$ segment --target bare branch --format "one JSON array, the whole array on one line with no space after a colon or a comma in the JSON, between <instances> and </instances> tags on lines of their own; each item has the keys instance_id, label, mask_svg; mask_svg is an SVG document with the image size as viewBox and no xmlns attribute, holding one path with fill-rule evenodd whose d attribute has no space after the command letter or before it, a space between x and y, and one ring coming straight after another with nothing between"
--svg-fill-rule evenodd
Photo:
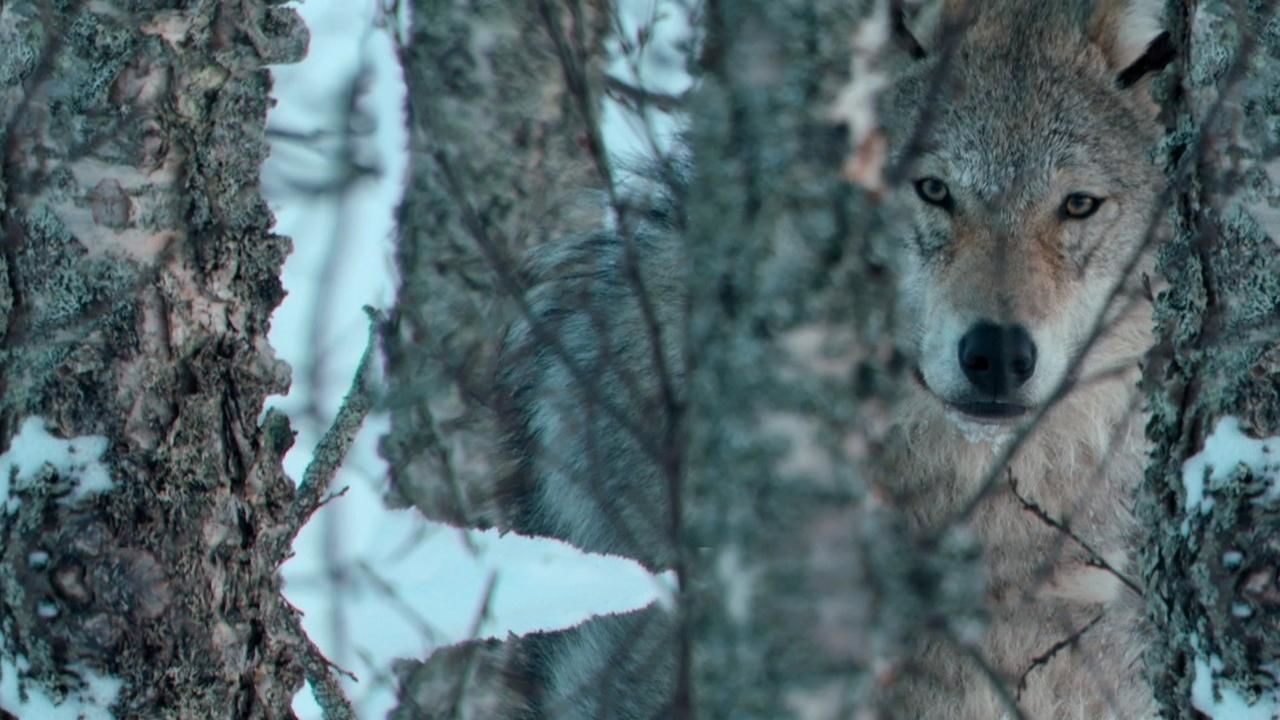
<instances>
[{"instance_id":1,"label":"bare branch","mask_svg":"<svg viewBox=\"0 0 1280 720\"><path fill-rule=\"evenodd\" d=\"M373 405L374 397L371 385L373 361L377 354L379 326L382 320L382 313L370 307L365 307L370 321L369 340L358 366L350 388L341 405L330 427L321 438L314 451L312 461L307 467L292 504L289 539L291 540L322 503L322 499Z\"/></svg>"}]
</instances>

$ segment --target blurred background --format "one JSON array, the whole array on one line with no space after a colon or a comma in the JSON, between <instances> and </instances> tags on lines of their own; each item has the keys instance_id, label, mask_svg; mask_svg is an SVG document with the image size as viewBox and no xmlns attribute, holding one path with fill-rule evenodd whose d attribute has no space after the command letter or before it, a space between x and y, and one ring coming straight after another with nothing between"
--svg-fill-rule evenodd
<instances>
[{"instance_id":1,"label":"blurred background","mask_svg":"<svg viewBox=\"0 0 1280 720\"><path fill-rule=\"evenodd\" d=\"M270 340L277 354L294 368L291 392L268 403L289 414L298 439L284 462L291 478L300 479L319 437L331 423L367 343L369 319L362 307L389 308L395 297L394 256L395 214L403 189L409 151L405 123L405 85L396 54L410 22L407 7L390 0L309 0L296 6L311 31L310 53L302 63L273 67L275 106L269 117L270 157L262 169L263 190L277 218L276 231L292 238L294 247L282 274L288 295L273 317ZM305 628L330 660L351 674L343 683L361 718L381 718L395 703L394 661L398 658L424 659L432 650L476 637L497 637L571 626L594 614L628 611L654 602L665 586L633 561L585 554L557 541L461 529L427 521L414 509L386 509L381 498L387 489L387 468L376 447L388 427L387 415L375 412L366 422L332 488L335 496L304 528L283 571L287 599L305 613ZM608 75L632 86L675 97L690 85L682 49L690 34L688 8L681 1L621 0ZM643 116L608 98L601 119L610 154L622 160L665 148L678 128L678 117L653 109ZM321 717L308 686L295 697L294 710L304 719Z\"/></svg>"}]
</instances>

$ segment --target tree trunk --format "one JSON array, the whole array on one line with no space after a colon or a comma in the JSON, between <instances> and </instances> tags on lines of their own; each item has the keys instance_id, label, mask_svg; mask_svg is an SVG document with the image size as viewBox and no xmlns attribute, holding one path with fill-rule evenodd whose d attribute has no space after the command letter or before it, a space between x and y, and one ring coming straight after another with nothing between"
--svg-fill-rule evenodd
<instances>
[{"instance_id":1,"label":"tree trunk","mask_svg":"<svg viewBox=\"0 0 1280 720\"><path fill-rule=\"evenodd\" d=\"M492 360L513 297L518 295L516 272L527 247L599 223L605 206L583 196L604 186L598 162L606 162L597 124L604 42L608 2L507 2L503 0L419 0L414 5L413 36L402 52L408 86L411 148L410 174L401 211L397 263L401 281L395 309L385 335L391 391L391 431L382 443L395 491L434 519L474 528L503 523L492 502L496 432L493 425Z\"/></svg>"},{"instance_id":2,"label":"tree trunk","mask_svg":"<svg viewBox=\"0 0 1280 720\"><path fill-rule=\"evenodd\" d=\"M692 291L688 332L689 395L680 441L671 447L683 464L682 510L672 524L683 539L682 576L687 672L676 707L699 718L849 717L867 702L872 659L898 657L913 629L914 589L901 580L933 558L931 550L911 544L894 510L869 501L903 368L894 366L892 327L894 288L885 265L881 218L871 193L853 190L841 177L845 131L832 126L829 110L842 84L872 79L849 76L851 41L862 22L872 23L881 42L888 42L888 14L873 16L875 3L815 2L711 2L706 3L705 75L691 102L691 149L697 173L686 198ZM849 164L845 175L874 188L879 171Z\"/></svg>"},{"instance_id":3,"label":"tree trunk","mask_svg":"<svg viewBox=\"0 0 1280 720\"><path fill-rule=\"evenodd\" d=\"M1280 656L1280 464L1274 459L1250 462L1243 436L1227 452L1206 446L1233 436L1235 427L1254 439L1280 436L1280 218L1275 210L1280 198L1277 132L1280 122L1276 80L1280 75L1280 43L1274 3L1187 2L1170 2L1174 36L1181 51L1180 72L1164 87L1167 111L1177 124L1165 147L1172 190L1174 237L1162 250L1160 267L1170 286L1157 300L1158 345L1149 374L1152 417L1147 431L1155 446L1139 507L1150 535L1144 564L1151 616L1159 631L1147 659L1157 695L1168 717L1193 718L1211 710L1212 692L1271 703L1272 712L1280 712L1274 667ZM1270 453L1280 452L1280 442L1272 440Z\"/></svg>"},{"instance_id":4,"label":"tree trunk","mask_svg":"<svg viewBox=\"0 0 1280 720\"><path fill-rule=\"evenodd\" d=\"M118 718L291 718L290 701L306 673L323 692L327 672L280 593L277 567L313 505L282 472L281 457L292 441L288 421L274 412L259 422L265 396L285 390L290 372L265 343L270 313L283 295L278 276L290 241L269 232L273 219L258 191L270 81L265 64L295 61L306 49L306 32L293 11L259 2L206 2L134 3L110 2L0 2L0 142L4 143L0 195L4 253L0 260L0 442L9 449L0 463L8 509L0 518L4 687L19 687L27 702L5 695L6 711L22 717L73 717L72 704L41 709L43 700L110 705Z\"/></svg>"}]
</instances>

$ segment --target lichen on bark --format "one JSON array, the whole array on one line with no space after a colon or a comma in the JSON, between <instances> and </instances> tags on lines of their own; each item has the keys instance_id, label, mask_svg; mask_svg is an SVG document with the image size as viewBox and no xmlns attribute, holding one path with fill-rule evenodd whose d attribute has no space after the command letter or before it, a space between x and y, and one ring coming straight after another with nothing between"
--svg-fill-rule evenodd
<instances>
[{"instance_id":1,"label":"lichen on bark","mask_svg":"<svg viewBox=\"0 0 1280 720\"><path fill-rule=\"evenodd\" d=\"M288 717L307 649L295 612L280 596L277 567L290 551L293 487L280 465L291 439L272 415L269 432L258 425L264 398L287 389L289 368L274 358L265 339L271 313L283 294L278 275L290 241L270 232L273 219L258 191L270 81L265 64L298 60L306 47L306 31L295 13L269 0L250 0L234 5L186 2L33 2L0 4L0 126L4 288L0 293L0 444L7 444L25 417L41 416L56 437L104 436L114 489L99 497L73 504L56 493L61 477L24 489L18 511L0 517L1 652L30 661L22 680L54 696L75 688L77 667L125 681L113 711L120 717Z\"/></svg>"},{"instance_id":2,"label":"lichen on bark","mask_svg":"<svg viewBox=\"0 0 1280 720\"><path fill-rule=\"evenodd\" d=\"M1149 437L1155 445L1138 505L1149 539L1143 561L1149 609L1156 631L1146 662L1165 715L1192 719L1191 687L1197 658L1220 657L1224 667L1216 675L1250 699L1276 691L1277 678L1269 670L1280 657L1280 584L1280 503L1264 494L1264 481L1241 466L1227 481L1209 486L1213 509L1188 508L1182 465L1200 450L1220 417L1233 416L1255 437L1280 435L1280 225L1275 214L1280 147L1275 140L1280 114L1280 26L1272 2L1237 3L1189 0L1169 3L1173 34L1181 49L1178 72L1160 89L1173 127L1162 149L1172 189L1172 238L1160 251L1159 270L1170 281L1155 303L1159 342L1151 360Z\"/></svg>"}]
</instances>

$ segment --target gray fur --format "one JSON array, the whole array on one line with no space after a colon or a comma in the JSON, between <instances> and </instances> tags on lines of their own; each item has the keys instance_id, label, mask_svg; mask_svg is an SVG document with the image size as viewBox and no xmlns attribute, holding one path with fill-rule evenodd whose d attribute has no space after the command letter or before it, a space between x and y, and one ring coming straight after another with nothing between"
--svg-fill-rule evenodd
<instances>
[{"instance_id":1,"label":"gray fur","mask_svg":"<svg viewBox=\"0 0 1280 720\"><path fill-rule=\"evenodd\" d=\"M558 537L589 551L629 556L658 571L672 567L675 548L670 534L668 486L661 459L673 420L660 377L668 377L674 403L682 402L684 373L681 352L684 277L670 203L661 197L646 199L647 209L621 218L622 232L604 232L538 248L525 265L526 303L504 342L498 388L506 401L507 441L514 463L502 493L517 532ZM571 630L528 640L529 667L539 688L532 700L534 720L649 720L668 717L675 675L674 620L664 609L653 607L634 613L597 618ZM661 339L663 373L657 370L654 326ZM641 299L641 287L655 314L651 325Z\"/></svg>"},{"instance_id":2,"label":"gray fur","mask_svg":"<svg viewBox=\"0 0 1280 720\"><path fill-rule=\"evenodd\" d=\"M921 206L908 181L892 189L887 200L901 218L902 344L924 378L904 403L886 476L922 530L954 514L974 492L1009 433L976 436L941 403L960 381L954 367L954 333L982 317L1026 325L1042 349L1042 370L1024 391L1027 404L1044 403L1073 365L1113 286L1133 302L1105 311L1111 323L1076 368L1081 376L1117 367L1115 374L1074 389L1047 416L1009 466L1022 494L1051 516L1069 522L1089 547L1132 578L1133 519L1126 508L1145 453L1141 412L1134 412L1138 360L1150 343L1149 306L1140 298L1137 273L1122 277L1155 212L1160 176L1145 155L1159 133L1144 84L1121 89L1115 80L1150 38L1149 0L947 2L919 39L931 56L903 66L882 102L893 162L921 151L904 178L938 174L954 186L959 210L953 217ZM527 299L503 346L500 380L513 465L503 491L515 530L564 539L590 551L628 555L660 571L674 559L664 460L672 430L671 404L682 403L685 291L678 205L666 197L622 220L623 232L609 231L540 248L526 266ZM973 649L1015 688L1022 711L1032 718L1141 718L1151 707L1141 668L1141 600L1115 577L1095 567L1094 556L1036 517L1004 483L969 519L986 552L992 621L985 640ZM597 622L539 641L540 718L661 718L674 683L671 620L656 609ZM984 720L1004 713L998 695L964 655L937 642L924 648L917 669L885 693L888 717ZM1091 222L1062 222L1049 212L1075 188L1107 194L1106 214ZM1038 666L1032 659L1088 624L1074 646ZM661 337L660 363L655 359L654 332L632 272L637 269ZM971 20L963 40L952 46L940 30L962 15ZM929 96L940 61L948 64L947 96ZM630 631L655 616L652 634L637 638ZM664 394L658 366L665 367L673 395ZM918 127L925 106L933 110L928 127ZM596 669L613 670L595 684Z\"/></svg>"},{"instance_id":3,"label":"gray fur","mask_svg":"<svg viewBox=\"0 0 1280 720\"><path fill-rule=\"evenodd\" d=\"M625 555L639 560L651 569L670 568L674 554L668 528L667 484L660 461L672 422L662 392L652 328L661 336L663 364L677 403L681 401L684 372L681 348L684 279L679 246L659 211L623 218L629 239L609 231L539 248L528 260L525 316L511 327L503 347L498 389L507 400L508 442L517 463L506 483L518 516L515 526L519 531L561 538L591 552ZM655 315L650 326L637 290L643 288Z\"/></svg>"}]
</instances>

